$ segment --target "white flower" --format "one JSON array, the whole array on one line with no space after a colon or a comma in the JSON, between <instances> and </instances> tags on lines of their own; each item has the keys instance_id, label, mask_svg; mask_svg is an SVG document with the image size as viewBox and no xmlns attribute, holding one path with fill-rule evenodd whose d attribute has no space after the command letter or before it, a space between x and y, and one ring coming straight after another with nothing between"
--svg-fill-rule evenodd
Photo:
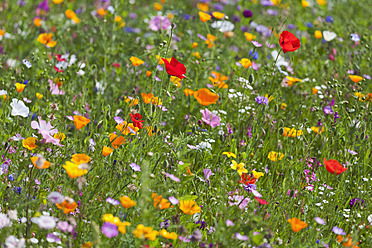
<instances>
[{"instance_id":1,"label":"white flower","mask_svg":"<svg viewBox=\"0 0 372 248\"><path fill-rule=\"evenodd\" d=\"M48 195L47 199L53 204L55 204L62 203L64 200L64 196L61 194L57 192L52 192Z\"/></svg>"},{"instance_id":2,"label":"white flower","mask_svg":"<svg viewBox=\"0 0 372 248\"><path fill-rule=\"evenodd\" d=\"M47 216L43 215L41 216L36 218L32 218L31 221L37 224L40 228L47 229L52 229L56 226L56 222L54 218L50 216Z\"/></svg>"},{"instance_id":3,"label":"white flower","mask_svg":"<svg viewBox=\"0 0 372 248\"><path fill-rule=\"evenodd\" d=\"M10 219L8 218L6 214L0 213L0 229L2 229L3 228L11 225Z\"/></svg>"},{"instance_id":4,"label":"white flower","mask_svg":"<svg viewBox=\"0 0 372 248\"><path fill-rule=\"evenodd\" d=\"M8 217L12 220L17 220L18 219L17 216L17 210L16 209L14 210L8 210L7 215L8 213Z\"/></svg>"},{"instance_id":5,"label":"white flower","mask_svg":"<svg viewBox=\"0 0 372 248\"><path fill-rule=\"evenodd\" d=\"M12 109L11 115L13 116L17 116L19 115L23 117L27 117L29 113L29 108L25 105L23 101L13 98L12 101L13 102L9 105L13 108Z\"/></svg>"},{"instance_id":6,"label":"white flower","mask_svg":"<svg viewBox=\"0 0 372 248\"><path fill-rule=\"evenodd\" d=\"M11 235L10 236L6 238L5 242L5 246L8 248L21 248L26 247L25 244L25 239L22 238L21 240L17 239L15 236Z\"/></svg>"},{"instance_id":7,"label":"white flower","mask_svg":"<svg viewBox=\"0 0 372 248\"><path fill-rule=\"evenodd\" d=\"M7 91L3 90L0 90L0 96L3 95L7 95Z\"/></svg>"},{"instance_id":8,"label":"white flower","mask_svg":"<svg viewBox=\"0 0 372 248\"><path fill-rule=\"evenodd\" d=\"M212 28L218 28L220 32L228 32L233 30L234 28L234 24L228 21L216 21L211 24Z\"/></svg>"}]
</instances>

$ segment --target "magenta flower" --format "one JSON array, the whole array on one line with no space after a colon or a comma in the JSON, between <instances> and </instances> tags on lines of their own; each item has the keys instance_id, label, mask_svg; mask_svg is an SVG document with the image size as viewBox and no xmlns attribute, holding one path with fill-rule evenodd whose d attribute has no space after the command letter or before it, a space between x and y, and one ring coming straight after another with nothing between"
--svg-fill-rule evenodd
<instances>
[{"instance_id":1,"label":"magenta flower","mask_svg":"<svg viewBox=\"0 0 372 248\"><path fill-rule=\"evenodd\" d=\"M58 85L53 83L53 82L50 78L48 81L50 85L50 91L52 95L64 95L65 93L65 91L59 89Z\"/></svg>"},{"instance_id":2,"label":"magenta flower","mask_svg":"<svg viewBox=\"0 0 372 248\"><path fill-rule=\"evenodd\" d=\"M141 171L141 170L140 166L135 163L132 163L128 165L135 171Z\"/></svg>"},{"instance_id":3,"label":"magenta flower","mask_svg":"<svg viewBox=\"0 0 372 248\"><path fill-rule=\"evenodd\" d=\"M205 110L200 110L203 116L202 119L206 124L211 126L213 128L220 125L220 117L216 115L210 111L206 108Z\"/></svg>"},{"instance_id":4,"label":"magenta flower","mask_svg":"<svg viewBox=\"0 0 372 248\"><path fill-rule=\"evenodd\" d=\"M104 222L106 223L102 226L101 230L102 232L106 237L110 238L114 237L118 235L118 230L117 226L108 222Z\"/></svg>"},{"instance_id":5,"label":"magenta flower","mask_svg":"<svg viewBox=\"0 0 372 248\"><path fill-rule=\"evenodd\" d=\"M163 16L156 16L150 20L149 25L150 30L155 31L168 29L171 25L171 23L169 19L167 17Z\"/></svg>"},{"instance_id":6,"label":"magenta flower","mask_svg":"<svg viewBox=\"0 0 372 248\"><path fill-rule=\"evenodd\" d=\"M209 169L203 169L203 174L204 172L205 179L208 183L209 184L210 183L209 178L212 174L212 171Z\"/></svg>"}]
</instances>

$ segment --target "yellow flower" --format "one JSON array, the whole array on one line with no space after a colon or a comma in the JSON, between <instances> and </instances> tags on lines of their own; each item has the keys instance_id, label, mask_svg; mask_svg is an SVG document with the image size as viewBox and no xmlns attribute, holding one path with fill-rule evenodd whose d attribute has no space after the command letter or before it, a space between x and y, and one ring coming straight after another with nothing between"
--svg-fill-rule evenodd
<instances>
[{"instance_id":1,"label":"yellow flower","mask_svg":"<svg viewBox=\"0 0 372 248\"><path fill-rule=\"evenodd\" d=\"M199 52L195 52L194 54L193 52L193 56L199 59L201 58L201 57Z\"/></svg>"},{"instance_id":2,"label":"yellow flower","mask_svg":"<svg viewBox=\"0 0 372 248\"><path fill-rule=\"evenodd\" d=\"M199 213L201 210L201 209L197 204L195 201L191 200L186 200L188 201L181 200L180 203L180 210L182 210L185 214L194 215L195 213Z\"/></svg>"},{"instance_id":3,"label":"yellow flower","mask_svg":"<svg viewBox=\"0 0 372 248\"><path fill-rule=\"evenodd\" d=\"M246 58L242 58L239 62L245 69L249 69L247 68L253 65L252 64L251 60L250 60Z\"/></svg>"},{"instance_id":4,"label":"yellow flower","mask_svg":"<svg viewBox=\"0 0 372 248\"><path fill-rule=\"evenodd\" d=\"M303 132L302 130L297 130L294 128L289 128L285 127L283 128L284 130L283 135L286 137L293 137L300 136L304 133Z\"/></svg>"},{"instance_id":5,"label":"yellow flower","mask_svg":"<svg viewBox=\"0 0 372 248\"><path fill-rule=\"evenodd\" d=\"M307 227L307 223L304 222L297 218L291 218L293 219L288 219L288 222L291 223L292 230L295 232L297 232Z\"/></svg>"},{"instance_id":6,"label":"yellow flower","mask_svg":"<svg viewBox=\"0 0 372 248\"><path fill-rule=\"evenodd\" d=\"M228 88L228 85L224 82L229 79L228 78L227 76L223 75L220 73L213 71L211 72L212 76L209 77L209 79L213 84L213 85L218 87L221 88Z\"/></svg>"},{"instance_id":7,"label":"yellow flower","mask_svg":"<svg viewBox=\"0 0 372 248\"><path fill-rule=\"evenodd\" d=\"M201 11L207 12L209 9L209 7L207 3L198 3L197 6L197 8Z\"/></svg>"},{"instance_id":8,"label":"yellow flower","mask_svg":"<svg viewBox=\"0 0 372 248\"><path fill-rule=\"evenodd\" d=\"M178 238L178 235L174 232L170 232L172 233L167 232L167 230L163 229L159 231L160 235L165 238L167 239L171 239L174 240Z\"/></svg>"},{"instance_id":9,"label":"yellow flower","mask_svg":"<svg viewBox=\"0 0 372 248\"><path fill-rule=\"evenodd\" d=\"M216 39L217 38L213 35L209 34L207 34L207 41L206 39L205 44L207 44L209 49L210 48L213 47L214 43L214 42Z\"/></svg>"},{"instance_id":10,"label":"yellow flower","mask_svg":"<svg viewBox=\"0 0 372 248\"><path fill-rule=\"evenodd\" d=\"M202 22L206 22L210 20L211 18L212 17L208 14L201 11L199 11L199 15L200 19Z\"/></svg>"},{"instance_id":11,"label":"yellow flower","mask_svg":"<svg viewBox=\"0 0 372 248\"><path fill-rule=\"evenodd\" d=\"M121 222L119 218L117 217L115 217L111 214L104 214L102 220L106 222L108 222L117 226L118 227L118 231L124 234L126 233L126 226L130 226L131 225L130 222Z\"/></svg>"},{"instance_id":12,"label":"yellow flower","mask_svg":"<svg viewBox=\"0 0 372 248\"><path fill-rule=\"evenodd\" d=\"M312 125L311 130L317 133L318 134L320 134L324 132L325 130L324 125L321 130L320 127L317 127L313 126Z\"/></svg>"},{"instance_id":13,"label":"yellow flower","mask_svg":"<svg viewBox=\"0 0 372 248\"><path fill-rule=\"evenodd\" d=\"M268 98L269 102L273 100L274 98L275 97L271 95L269 98L268 94L265 94L265 97Z\"/></svg>"},{"instance_id":14,"label":"yellow flower","mask_svg":"<svg viewBox=\"0 0 372 248\"><path fill-rule=\"evenodd\" d=\"M27 139L23 139L22 141L23 147L28 148L26 149L32 150L36 148L38 146L34 143L36 143L37 139L33 137L28 137Z\"/></svg>"},{"instance_id":15,"label":"yellow flower","mask_svg":"<svg viewBox=\"0 0 372 248\"><path fill-rule=\"evenodd\" d=\"M52 39L53 37L53 33L43 33L38 36L37 41L47 46L48 47L54 47L57 43L57 41L53 41Z\"/></svg>"},{"instance_id":16,"label":"yellow flower","mask_svg":"<svg viewBox=\"0 0 372 248\"><path fill-rule=\"evenodd\" d=\"M89 248L93 247L93 243L89 241L87 242L86 242L80 246L82 247L80 248Z\"/></svg>"},{"instance_id":17,"label":"yellow flower","mask_svg":"<svg viewBox=\"0 0 372 248\"><path fill-rule=\"evenodd\" d=\"M126 232L126 226L130 226L132 224L129 222L121 222L117 225L118 227L118 231L123 234L127 233Z\"/></svg>"},{"instance_id":18,"label":"yellow flower","mask_svg":"<svg viewBox=\"0 0 372 248\"><path fill-rule=\"evenodd\" d=\"M302 82L302 80L298 78L287 76L285 77L287 78L285 78L287 82L288 86L292 86L294 84L292 83L298 82Z\"/></svg>"},{"instance_id":19,"label":"yellow flower","mask_svg":"<svg viewBox=\"0 0 372 248\"><path fill-rule=\"evenodd\" d=\"M316 1L319 5L323 6L327 4L327 1L325 0L316 0Z\"/></svg>"},{"instance_id":20,"label":"yellow flower","mask_svg":"<svg viewBox=\"0 0 372 248\"><path fill-rule=\"evenodd\" d=\"M67 161L65 165L63 165L63 167L66 171L67 173L70 178L76 178L84 175L87 174L88 170L86 169L80 169L79 166L81 165L77 164L73 163L74 162Z\"/></svg>"},{"instance_id":21,"label":"yellow flower","mask_svg":"<svg viewBox=\"0 0 372 248\"><path fill-rule=\"evenodd\" d=\"M36 93L36 97L39 99L40 99L44 96L42 94L38 93Z\"/></svg>"},{"instance_id":22,"label":"yellow flower","mask_svg":"<svg viewBox=\"0 0 372 248\"><path fill-rule=\"evenodd\" d=\"M244 35L247 41L251 41L255 39L256 39L256 35L254 35L250 33L245 32Z\"/></svg>"},{"instance_id":23,"label":"yellow flower","mask_svg":"<svg viewBox=\"0 0 372 248\"><path fill-rule=\"evenodd\" d=\"M68 10L65 11L65 13L66 17L72 20L76 23L79 23L80 21L80 20L77 16L73 10L68 9Z\"/></svg>"},{"instance_id":24,"label":"yellow flower","mask_svg":"<svg viewBox=\"0 0 372 248\"><path fill-rule=\"evenodd\" d=\"M226 155L228 158L232 157L237 158L237 156L233 153L229 151L230 152L223 152L222 154Z\"/></svg>"},{"instance_id":25,"label":"yellow flower","mask_svg":"<svg viewBox=\"0 0 372 248\"><path fill-rule=\"evenodd\" d=\"M66 137L66 135L64 133L60 132L57 133L52 136L56 139L60 139L58 140L63 141Z\"/></svg>"},{"instance_id":26,"label":"yellow flower","mask_svg":"<svg viewBox=\"0 0 372 248\"><path fill-rule=\"evenodd\" d=\"M78 165L85 163L89 163L89 162L91 159L88 155L84 154L74 154L71 159L72 162Z\"/></svg>"},{"instance_id":27,"label":"yellow flower","mask_svg":"<svg viewBox=\"0 0 372 248\"><path fill-rule=\"evenodd\" d=\"M122 17L118 16L117 15L114 19L115 22L122 22Z\"/></svg>"},{"instance_id":28,"label":"yellow flower","mask_svg":"<svg viewBox=\"0 0 372 248\"><path fill-rule=\"evenodd\" d=\"M128 97L126 97L125 95L124 100L127 104L128 102L130 107L133 106L138 105L139 101L137 98L132 99Z\"/></svg>"},{"instance_id":29,"label":"yellow flower","mask_svg":"<svg viewBox=\"0 0 372 248\"><path fill-rule=\"evenodd\" d=\"M124 196L120 197L121 204L123 207L128 209L129 208L136 206L136 202L132 200L127 196Z\"/></svg>"},{"instance_id":30,"label":"yellow flower","mask_svg":"<svg viewBox=\"0 0 372 248\"><path fill-rule=\"evenodd\" d=\"M270 153L269 151L268 157L270 160L275 162L276 161L282 160L284 156L284 154L280 152L279 153L272 151Z\"/></svg>"},{"instance_id":31,"label":"yellow flower","mask_svg":"<svg viewBox=\"0 0 372 248\"><path fill-rule=\"evenodd\" d=\"M282 103L281 105L281 109L285 109L287 106L287 104L286 103Z\"/></svg>"},{"instance_id":32,"label":"yellow flower","mask_svg":"<svg viewBox=\"0 0 372 248\"><path fill-rule=\"evenodd\" d=\"M197 42L193 42L192 47L195 48L199 45L198 44Z\"/></svg>"},{"instance_id":33,"label":"yellow flower","mask_svg":"<svg viewBox=\"0 0 372 248\"><path fill-rule=\"evenodd\" d=\"M258 179L262 176L264 176L264 173L260 172L257 172L253 170L252 172L254 177L254 178Z\"/></svg>"},{"instance_id":34,"label":"yellow flower","mask_svg":"<svg viewBox=\"0 0 372 248\"><path fill-rule=\"evenodd\" d=\"M5 33L5 31L1 29L0 30L0 36L3 36Z\"/></svg>"},{"instance_id":35,"label":"yellow flower","mask_svg":"<svg viewBox=\"0 0 372 248\"><path fill-rule=\"evenodd\" d=\"M171 76L171 79L170 77L172 83L178 88L181 87L181 79L177 77L173 76Z\"/></svg>"},{"instance_id":36,"label":"yellow flower","mask_svg":"<svg viewBox=\"0 0 372 248\"><path fill-rule=\"evenodd\" d=\"M63 0L53 0L54 5L55 4L59 4L63 2Z\"/></svg>"},{"instance_id":37,"label":"yellow flower","mask_svg":"<svg viewBox=\"0 0 372 248\"><path fill-rule=\"evenodd\" d=\"M302 0L302 5L304 8L309 6L310 5L309 2L305 1L307 0Z\"/></svg>"},{"instance_id":38,"label":"yellow flower","mask_svg":"<svg viewBox=\"0 0 372 248\"><path fill-rule=\"evenodd\" d=\"M281 0L270 0L273 4L274 6L278 6L281 2Z\"/></svg>"},{"instance_id":39,"label":"yellow flower","mask_svg":"<svg viewBox=\"0 0 372 248\"><path fill-rule=\"evenodd\" d=\"M234 160L232 160L232 165L230 165L231 168L238 171L238 172L241 177L242 173L246 173L249 171L243 167L246 165L243 163L239 163L239 164Z\"/></svg>"},{"instance_id":40,"label":"yellow flower","mask_svg":"<svg viewBox=\"0 0 372 248\"><path fill-rule=\"evenodd\" d=\"M159 233L158 231L153 230L153 228L151 227L145 227L144 225L140 224L139 224L133 232L133 235L138 238L141 239L147 238L148 239L152 241L154 241Z\"/></svg>"},{"instance_id":41,"label":"yellow flower","mask_svg":"<svg viewBox=\"0 0 372 248\"><path fill-rule=\"evenodd\" d=\"M355 83L357 83L363 80L364 78L360 76L356 75L348 75L351 80Z\"/></svg>"},{"instance_id":42,"label":"yellow flower","mask_svg":"<svg viewBox=\"0 0 372 248\"><path fill-rule=\"evenodd\" d=\"M314 34L315 38L317 39L321 39L322 37L322 32L318 30L316 30Z\"/></svg>"},{"instance_id":43,"label":"yellow flower","mask_svg":"<svg viewBox=\"0 0 372 248\"><path fill-rule=\"evenodd\" d=\"M130 62L131 61L133 66L135 67L143 64L144 62L144 61L136 57L133 56L130 58Z\"/></svg>"},{"instance_id":44,"label":"yellow flower","mask_svg":"<svg viewBox=\"0 0 372 248\"><path fill-rule=\"evenodd\" d=\"M225 15L223 13L219 12L212 12L213 17L215 17L217 19L223 19Z\"/></svg>"},{"instance_id":45,"label":"yellow flower","mask_svg":"<svg viewBox=\"0 0 372 248\"><path fill-rule=\"evenodd\" d=\"M26 85L25 84L17 83L16 84L16 89L18 93L21 93L24 89Z\"/></svg>"}]
</instances>

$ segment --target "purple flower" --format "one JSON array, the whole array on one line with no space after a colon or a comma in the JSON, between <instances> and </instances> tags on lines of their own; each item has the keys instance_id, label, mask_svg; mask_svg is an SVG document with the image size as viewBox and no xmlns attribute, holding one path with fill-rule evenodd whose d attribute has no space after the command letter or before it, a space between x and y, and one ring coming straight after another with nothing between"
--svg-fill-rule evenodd
<instances>
[{"instance_id":1,"label":"purple flower","mask_svg":"<svg viewBox=\"0 0 372 248\"><path fill-rule=\"evenodd\" d=\"M46 240L50 243L56 243L61 244L61 239L52 233L48 233L46 237Z\"/></svg>"},{"instance_id":2,"label":"purple flower","mask_svg":"<svg viewBox=\"0 0 372 248\"><path fill-rule=\"evenodd\" d=\"M227 221L226 219L226 225L229 226L235 226L235 225L232 221L228 219Z\"/></svg>"},{"instance_id":3,"label":"purple flower","mask_svg":"<svg viewBox=\"0 0 372 248\"><path fill-rule=\"evenodd\" d=\"M49 11L49 7L48 0L46 0L42 1L38 6L37 9L41 9L47 12Z\"/></svg>"},{"instance_id":4,"label":"purple flower","mask_svg":"<svg viewBox=\"0 0 372 248\"><path fill-rule=\"evenodd\" d=\"M154 18L150 20L149 25L150 30L155 31L168 29L171 25L171 23L169 19L167 17L163 16L155 16Z\"/></svg>"},{"instance_id":5,"label":"purple flower","mask_svg":"<svg viewBox=\"0 0 372 248\"><path fill-rule=\"evenodd\" d=\"M220 125L220 117L216 115L210 111L206 108L205 110L200 110L203 116L202 119L206 124L211 126L213 128Z\"/></svg>"},{"instance_id":6,"label":"purple flower","mask_svg":"<svg viewBox=\"0 0 372 248\"><path fill-rule=\"evenodd\" d=\"M341 117L338 115L338 112L335 112L334 115L334 122L336 122L336 119Z\"/></svg>"},{"instance_id":7,"label":"purple flower","mask_svg":"<svg viewBox=\"0 0 372 248\"><path fill-rule=\"evenodd\" d=\"M351 207L355 206L362 205L364 204L364 200L359 198L354 198L352 199L351 199L349 203Z\"/></svg>"},{"instance_id":8,"label":"purple flower","mask_svg":"<svg viewBox=\"0 0 372 248\"><path fill-rule=\"evenodd\" d=\"M259 104L261 105L262 104L268 105L269 101L269 99L267 97L263 96L259 96L255 98L255 101Z\"/></svg>"},{"instance_id":9,"label":"purple flower","mask_svg":"<svg viewBox=\"0 0 372 248\"><path fill-rule=\"evenodd\" d=\"M348 149L347 149L350 154L353 155L357 155L358 153L352 150Z\"/></svg>"},{"instance_id":10,"label":"purple flower","mask_svg":"<svg viewBox=\"0 0 372 248\"><path fill-rule=\"evenodd\" d=\"M243 16L247 18L249 18L253 16L253 14L251 10L247 9L246 8L243 12Z\"/></svg>"},{"instance_id":11,"label":"purple flower","mask_svg":"<svg viewBox=\"0 0 372 248\"><path fill-rule=\"evenodd\" d=\"M335 234L342 235L346 235L346 234L343 229L336 226L335 225L332 229L332 230Z\"/></svg>"},{"instance_id":12,"label":"purple flower","mask_svg":"<svg viewBox=\"0 0 372 248\"><path fill-rule=\"evenodd\" d=\"M324 113L328 115L329 114L333 114L333 111L331 107L327 106L324 108Z\"/></svg>"},{"instance_id":13,"label":"purple flower","mask_svg":"<svg viewBox=\"0 0 372 248\"><path fill-rule=\"evenodd\" d=\"M239 233L235 233L235 237L239 240L246 241L248 240L248 237L246 235L242 235Z\"/></svg>"},{"instance_id":14,"label":"purple flower","mask_svg":"<svg viewBox=\"0 0 372 248\"><path fill-rule=\"evenodd\" d=\"M314 218L317 223L321 225L325 225L326 224L325 220L319 217L316 217Z\"/></svg>"},{"instance_id":15,"label":"purple flower","mask_svg":"<svg viewBox=\"0 0 372 248\"><path fill-rule=\"evenodd\" d=\"M141 171L141 170L140 166L135 163L132 163L128 165L135 171Z\"/></svg>"},{"instance_id":16,"label":"purple flower","mask_svg":"<svg viewBox=\"0 0 372 248\"><path fill-rule=\"evenodd\" d=\"M172 174L168 173L166 173L164 174L172 180L176 182L180 182L180 179Z\"/></svg>"},{"instance_id":17,"label":"purple flower","mask_svg":"<svg viewBox=\"0 0 372 248\"><path fill-rule=\"evenodd\" d=\"M269 15L275 16L278 15L278 11L277 10L269 9L265 12Z\"/></svg>"},{"instance_id":18,"label":"purple flower","mask_svg":"<svg viewBox=\"0 0 372 248\"><path fill-rule=\"evenodd\" d=\"M262 44L258 43L260 42L255 41L251 41L252 44L256 47L262 47Z\"/></svg>"},{"instance_id":19,"label":"purple flower","mask_svg":"<svg viewBox=\"0 0 372 248\"><path fill-rule=\"evenodd\" d=\"M109 196L106 200L106 202L107 202L113 205L118 205L121 203L119 201L114 199L110 197Z\"/></svg>"},{"instance_id":20,"label":"purple flower","mask_svg":"<svg viewBox=\"0 0 372 248\"><path fill-rule=\"evenodd\" d=\"M204 177L205 175L205 180L209 183L210 183L209 178L212 174L212 173L210 169L203 169Z\"/></svg>"},{"instance_id":21,"label":"purple flower","mask_svg":"<svg viewBox=\"0 0 372 248\"><path fill-rule=\"evenodd\" d=\"M118 230L117 226L108 222L104 222L106 223L102 226L101 230L102 232L106 237L110 238L114 237L118 235Z\"/></svg>"},{"instance_id":22,"label":"purple flower","mask_svg":"<svg viewBox=\"0 0 372 248\"><path fill-rule=\"evenodd\" d=\"M66 221L59 221L57 224L57 228L64 232L72 232L73 228L73 226L72 226Z\"/></svg>"}]
</instances>

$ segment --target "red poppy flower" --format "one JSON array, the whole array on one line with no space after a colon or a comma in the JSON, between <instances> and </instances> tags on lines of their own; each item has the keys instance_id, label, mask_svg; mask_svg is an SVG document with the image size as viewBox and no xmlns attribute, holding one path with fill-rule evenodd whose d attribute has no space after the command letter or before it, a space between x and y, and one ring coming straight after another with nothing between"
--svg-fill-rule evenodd
<instances>
[{"instance_id":1,"label":"red poppy flower","mask_svg":"<svg viewBox=\"0 0 372 248\"><path fill-rule=\"evenodd\" d=\"M300 40L291 33L287 31L283 31L280 36L279 43L284 53L288 52L292 52L300 48Z\"/></svg>"},{"instance_id":2,"label":"red poppy flower","mask_svg":"<svg viewBox=\"0 0 372 248\"><path fill-rule=\"evenodd\" d=\"M134 114L130 114L131 118L131 119L133 122L134 127L139 127L137 128L141 129L143 125L143 124L141 123L145 121L140 119L142 119L142 115L138 113Z\"/></svg>"},{"instance_id":3,"label":"red poppy flower","mask_svg":"<svg viewBox=\"0 0 372 248\"><path fill-rule=\"evenodd\" d=\"M335 174L336 171L336 175L338 175L342 173L348 169L346 168L345 168L336 160L331 159L327 161L324 157L324 159L323 162L328 172L332 173L330 174Z\"/></svg>"},{"instance_id":4,"label":"red poppy flower","mask_svg":"<svg viewBox=\"0 0 372 248\"><path fill-rule=\"evenodd\" d=\"M242 173L241 178L241 180L237 183L241 183L246 185L251 184L255 184L256 180L257 179L252 176L248 174L244 173Z\"/></svg>"},{"instance_id":5,"label":"red poppy flower","mask_svg":"<svg viewBox=\"0 0 372 248\"><path fill-rule=\"evenodd\" d=\"M58 72L60 72L58 73L64 72L64 71L55 66L54 65L54 69Z\"/></svg>"},{"instance_id":6,"label":"red poppy flower","mask_svg":"<svg viewBox=\"0 0 372 248\"><path fill-rule=\"evenodd\" d=\"M255 198L258 202L260 205L266 205L269 203L263 199L256 197Z\"/></svg>"},{"instance_id":7,"label":"red poppy flower","mask_svg":"<svg viewBox=\"0 0 372 248\"><path fill-rule=\"evenodd\" d=\"M59 54L57 54L56 57L57 57L57 61L62 62L67 60L65 59L60 57L62 56Z\"/></svg>"},{"instance_id":8,"label":"red poppy flower","mask_svg":"<svg viewBox=\"0 0 372 248\"><path fill-rule=\"evenodd\" d=\"M186 69L184 65L185 64L180 63L178 60L173 57L172 56L170 63L169 63L167 59L163 58L162 59L163 63L164 62L166 70L169 75L177 77L181 79L182 79L186 76L182 75L186 73Z\"/></svg>"},{"instance_id":9,"label":"red poppy flower","mask_svg":"<svg viewBox=\"0 0 372 248\"><path fill-rule=\"evenodd\" d=\"M113 63L112 65L117 68L119 68L120 67L120 63Z\"/></svg>"}]
</instances>

